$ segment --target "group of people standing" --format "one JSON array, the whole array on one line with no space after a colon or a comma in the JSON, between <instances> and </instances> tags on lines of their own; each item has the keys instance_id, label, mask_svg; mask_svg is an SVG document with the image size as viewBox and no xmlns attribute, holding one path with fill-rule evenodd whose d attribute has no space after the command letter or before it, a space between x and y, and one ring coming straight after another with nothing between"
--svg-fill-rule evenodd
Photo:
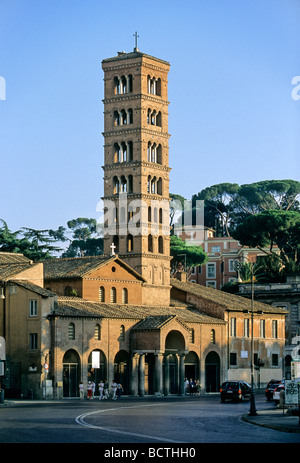
<instances>
[{"instance_id":1,"label":"group of people standing","mask_svg":"<svg viewBox=\"0 0 300 463\"><path fill-rule=\"evenodd\" d=\"M189 394L191 395L200 394L200 382L199 380L195 380L191 378L188 381L188 378L184 378L185 393L186 395Z\"/></svg>"},{"instance_id":2,"label":"group of people standing","mask_svg":"<svg viewBox=\"0 0 300 463\"><path fill-rule=\"evenodd\" d=\"M109 389L109 384L106 378L105 381L101 380L98 385L99 396L99 400L102 400L112 398L112 400L116 400L116 399L121 397L122 392L124 391L122 385L113 380ZM86 394L88 400L94 399L95 395L96 385L94 381L88 381L87 387ZM85 395L85 388L82 381L79 386L80 399L84 399Z\"/></svg>"}]
</instances>

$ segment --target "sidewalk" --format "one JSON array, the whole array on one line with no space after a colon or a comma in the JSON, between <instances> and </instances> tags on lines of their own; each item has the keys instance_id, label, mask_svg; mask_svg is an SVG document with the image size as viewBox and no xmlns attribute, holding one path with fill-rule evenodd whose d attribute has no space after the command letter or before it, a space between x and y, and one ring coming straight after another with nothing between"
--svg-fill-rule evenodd
<instances>
[{"instance_id":1,"label":"sidewalk","mask_svg":"<svg viewBox=\"0 0 300 463\"><path fill-rule=\"evenodd\" d=\"M248 414L244 414L242 417L243 420L249 423L273 429L280 431L294 433L300 433L299 417L288 414L286 409L284 410L277 408L273 410L257 410L257 416L249 416Z\"/></svg>"}]
</instances>

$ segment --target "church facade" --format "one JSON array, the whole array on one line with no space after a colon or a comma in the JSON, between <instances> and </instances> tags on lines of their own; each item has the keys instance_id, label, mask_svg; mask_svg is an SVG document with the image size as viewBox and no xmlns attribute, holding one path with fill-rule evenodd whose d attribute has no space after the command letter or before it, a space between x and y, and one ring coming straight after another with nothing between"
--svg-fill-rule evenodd
<instances>
[{"instance_id":1,"label":"church facade","mask_svg":"<svg viewBox=\"0 0 300 463\"><path fill-rule=\"evenodd\" d=\"M217 392L222 382L228 379L250 380L251 350L251 316L253 311L254 354L264 365L260 370L259 383L265 383L272 378L281 379L284 374L281 361L285 342L285 310L249 300L188 282L184 273L178 273L177 278L170 278L169 197L168 97L167 92L169 62L141 53L136 47L133 52L119 54L102 62L105 89L104 94L104 256L67 259L56 259L35 265L35 274L28 262L23 263L29 272L23 274L14 265L13 256L7 254L2 266L0 257L0 286L5 288L4 298L0 300L0 335L6 338L6 363L20 363L19 394L27 395L30 389L35 397L79 397L79 384L92 380L97 384L102 380L121 382L125 394L136 395L154 394L159 395L184 394L184 377L198 379L201 393ZM3 381L9 391L11 377L8 371Z\"/></svg>"}]
</instances>

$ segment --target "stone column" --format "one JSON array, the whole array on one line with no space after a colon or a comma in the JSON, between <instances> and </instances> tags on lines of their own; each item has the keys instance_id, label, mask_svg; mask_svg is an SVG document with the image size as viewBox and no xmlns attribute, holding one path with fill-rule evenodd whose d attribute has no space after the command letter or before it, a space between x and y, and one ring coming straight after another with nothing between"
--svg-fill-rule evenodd
<instances>
[{"instance_id":1,"label":"stone column","mask_svg":"<svg viewBox=\"0 0 300 463\"><path fill-rule=\"evenodd\" d=\"M137 354L133 354L131 361L131 383L130 385L131 395L136 396L138 396L138 372L139 374L138 367L138 356Z\"/></svg>"},{"instance_id":2,"label":"stone column","mask_svg":"<svg viewBox=\"0 0 300 463\"><path fill-rule=\"evenodd\" d=\"M179 377L179 356L178 354L174 354L175 360L175 391L176 393L176 390L178 395L180 390Z\"/></svg>"},{"instance_id":3,"label":"stone column","mask_svg":"<svg viewBox=\"0 0 300 463\"><path fill-rule=\"evenodd\" d=\"M169 395L170 388L169 369L169 356L167 355L165 355L164 370L164 395Z\"/></svg>"},{"instance_id":4,"label":"stone column","mask_svg":"<svg viewBox=\"0 0 300 463\"><path fill-rule=\"evenodd\" d=\"M145 394L145 354L140 354L139 361L139 388L138 386L140 396L144 396Z\"/></svg>"},{"instance_id":5,"label":"stone column","mask_svg":"<svg viewBox=\"0 0 300 463\"><path fill-rule=\"evenodd\" d=\"M180 354L179 361L179 393L180 395L184 395L184 380L185 374L184 376L185 371L184 362L185 354Z\"/></svg>"},{"instance_id":6,"label":"stone column","mask_svg":"<svg viewBox=\"0 0 300 463\"><path fill-rule=\"evenodd\" d=\"M156 378L155 385L155 393L160 394L164 393L163 392L163 374L162 370L163 358L162 354L158 353L156 354L155 355L155 380Z\"/></svg>"},{"instance_id":7,"label":"stone column","mask_svg":"<svg viewBox=\"0 0 300 463\"><path fill-rule=\"evenodd\" d=\"M130 93L130 80L129 76L126 76L126 93Z\"/></svg>"}]
</instances>

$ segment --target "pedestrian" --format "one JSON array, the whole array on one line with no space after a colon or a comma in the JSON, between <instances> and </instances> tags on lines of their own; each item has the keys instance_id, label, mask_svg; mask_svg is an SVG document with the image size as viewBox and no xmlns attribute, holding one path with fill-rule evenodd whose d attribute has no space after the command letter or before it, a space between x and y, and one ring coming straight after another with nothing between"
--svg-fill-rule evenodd
<instances>
[{"instance_id":1,"label":"pedestrian","mask_svg":"<svg viewBox=\"0 0 300 463\"><path fill-rule=\"evenodd\" d=\"M112 400L116 400L116 396L117 384L114 379L112 382L111 388L112 390Z\"/></svg>"},{"instance_id":2,"label":"pedestrian","mask_svg":"<svg viewBox=\"0 0 300 463\"><path fill-rule=\"evenodd\" d=\"M189 390L189 382L187 378L184 378L184 387L185 395L188 394Z\"/></svg>"},{"instance_id":3,"label":"pedestrian","mask_svg":"<svg viewBox=\"0 0 300 463\"><path fill-rule=\"evenodd\" d=\"M105 399L104 398L103 394L104 390L104 384L102 380L101 379L98 386L99 388L99 400Z\"/></svg>"},{"instance_id":4,"label":"pedestrian","mask_svg":"<svg viewBox=\"0 0 300 463\"><path fill-rule=\"evenodd\" d=\"M94 381L91 381L92 387L92 399L94 399L95 390L95 386L96 386Z\"/></svg>"},{"instance_id":5,"label":"pedestrian","mask_svg":"<svg viewBox=\"0 0 300 463\"><path fill-rule=\"evenodd\" d=\"M125 391L124 390L121 384L119 382L117 385L117 397L119 398L121 397L121 393Z\"/></svg>"},{"instance_id":6,"label":"pedestrian","mask_svg":"<svg viewBox=\"0 0 300 463\"><path fill-rule=\"evenodd\" d=\"M88 382L87 391L87 399L93 400L92 399L92 386L91 381Z\"/></svg>"},{"instance_id":7,"label":"pedestrian","mask_svg":"<svg viewBox=\"0 0 300 463\"><path fill-rule=\"evenodd\" d=\"M109 380L105 379L104 386L104 398L107 399L109 398L109 386L108 381Z\"/></svg>"},{"instance_id":8,"label":"pedestrian","mask_svg":"<svg viewBox=\"0 0 300 463\"><path fill-rule=\"evenodd\" d=\"M82 382L82 380L79 385L79 387L80 399L84 399L84 386Z\"/></svg>"},{"instance_id":9,"label":"pedestrian","mask_svg":"<svg viewBox=\"0 0 300 463\"><path fill-rule=\"evenodd\" d=\"M195 393L195 384L193 379L191 377L190 380L189 385L190 395Z\"/></svg>"},{"instance_id":10,"label":"pedestrian","mask_svg":"<svg viewBox=\"0 0 300 463\"><path fill-rule=\"evenodd\" d=\"M199 395L200 395L200 392L201 388L199 378L196 382L196 386L195 384L196 390L196 394Z\"/></svg>"}]
</instances>

